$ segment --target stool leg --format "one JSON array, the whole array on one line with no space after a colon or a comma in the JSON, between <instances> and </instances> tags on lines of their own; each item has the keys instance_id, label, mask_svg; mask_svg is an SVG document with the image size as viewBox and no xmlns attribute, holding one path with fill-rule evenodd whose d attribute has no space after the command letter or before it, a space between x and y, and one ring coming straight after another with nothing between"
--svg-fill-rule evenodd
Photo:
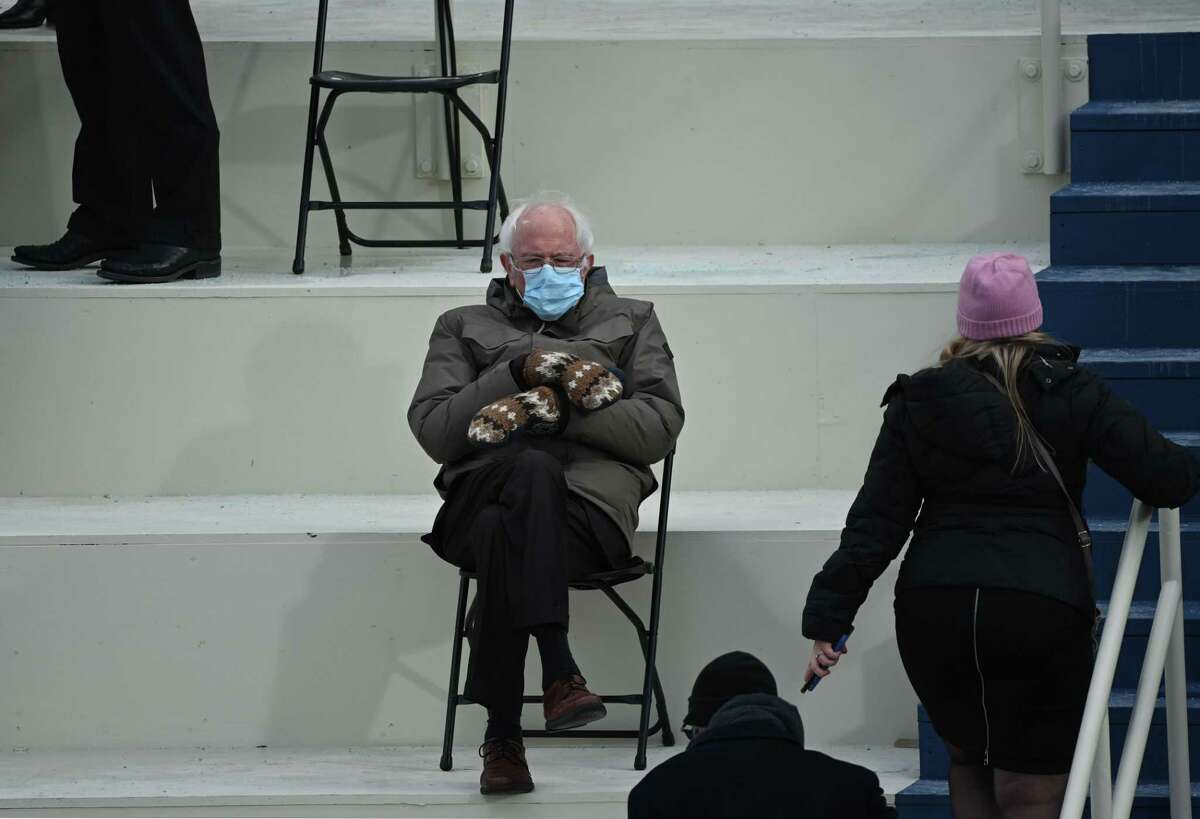
<instances>
[{"instance_id":1,"label":"stool leg","mask_svg":"<svg viewBox=\"0 0 1200 819\"><path fill-rule=\"evenodd\" d=\"M309 213L310 194L316 137L317 110L319 102L319 89L314 86L311 91L307 129L305 135L305 154L302 175L302 186L300 199L296 246L293 267L293 274L302 274L304 270L304 261L307 224Z\"/></svg>"},{"instance_id":2,"label":"stool leg","mask_svg":"<svg viewBox=\"0 0 1200 819\"><path fill-rule=\"evenodd\" d=\"M441 770L450 771L453 766L452 754L456 713L458 705L460 668L469 583L469 578L460 578L460 586L456 613L450 677L447 695L447 703L443 747L440 763Z\"/></svg>"}]
</instances>

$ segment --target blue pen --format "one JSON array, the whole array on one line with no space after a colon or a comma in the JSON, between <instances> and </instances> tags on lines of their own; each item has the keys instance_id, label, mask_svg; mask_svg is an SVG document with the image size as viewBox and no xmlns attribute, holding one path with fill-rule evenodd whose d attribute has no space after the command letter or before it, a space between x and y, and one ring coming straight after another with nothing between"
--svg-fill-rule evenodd
<instances>
[{"instance_id":1,"label":"blue pen","mask_svg":"<svg viewBox=\"0 0 1200 819\"><path fill-rule=\"evenodd\" d=\"M814 674L804 686L800 693L806 693L816 688L822 678ZM840 654L845 650L849 635L842 635L833 647L834 651Z\"/></svg>"}]
</instances>

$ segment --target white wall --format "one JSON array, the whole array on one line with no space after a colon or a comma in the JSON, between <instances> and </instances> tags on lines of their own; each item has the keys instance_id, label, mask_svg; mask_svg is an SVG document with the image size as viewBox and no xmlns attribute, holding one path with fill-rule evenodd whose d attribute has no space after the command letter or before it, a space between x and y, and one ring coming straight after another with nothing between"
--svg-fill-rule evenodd
<instances>
[{"instance_id":1,"label":"white wall","mask_svg":"<svg viewBox=\"0 0 1200 819\"><path fill-rule=\"evenodd\" d=\"M306 537L295 538L161 539L123 545L0 545L0 748L421 744L440 743L457 575L412 534L396 538ZM886 743L915 736L915 699L902 672L891 632L891 570L860 614L850 653L836 676L811 695L799 696L807 644L798 631L809 580L836 545L836 532L686 533L672 535L666 567L660 667L676 729L683 717L691 683L702 665L727 649L754 651L775 671L785 697L800 704L812 745ZM573 594L572 637L576 657L596 691L630 693L640 690L640 658L632 630L600 593ZM480 708L463 708L456 737L464 746L476 742L483 726ZM613 705L608 725L633 727L637 710ZM633 604L645 612L649 582L627 586ZM540 667L530 647L528 692L539 691ZM541 708L528 706L525 724L537 725ZM645 535L639 549L649 555L654 545Z\"/></svg>"},{"instance_id":2,"label":"white wall","mask_svg":"<svg viewBox=\"0 0 1200 819\"><path fill-rule=\"evenodd\" d=\"M613 244L704 244L1005 241L1046 238L1049 195L1063 179L1022 175L1017 140L1017 60L1038 54L1036 39L1026 36L967 37L516 43L513 54L508 141L503 162L510 193L522 196L546 187L569 191L594 214L598 235ZM311 53L305 44L231 42L207 45L212 93L222 132L224 238L229 247L293 245ZM0 246L55 238L69 215L71 147L77 127L51 42L0 44ZM330 131L346 197L443 197L449 185L415 179L410 99L362 95L343 99ZM403 73L429 56L416 45L365 43L331 45L327 66ZM354 213L352 222L363 235L433 235L441 217L409 213L393 217ZM314 245L335 243L332 216L318 212L309 235ZM464 46L464 61L486 66L493 58L482 45ZM483 184L475 182L467 194L481 197Z\"/></svg>"},{"instance_id":3,"label":"white wall","mask_svg":"<svg viewBox=\"0 0 1200 819\"><path fill-rule=\"evenodd\" d=\"M434 318L446 308L481 300L483 282L472 296L348 297L305 295L259 298L0 298L0 373L8 387L0 392L0 496L159 495L286 493L420 493L430 491L436 467L418 447L405 420ZM954 294L948 285L931 285L922 291L838 292L824 287L753 288L723 294L633 291L655 302L674 351L688 418L679 447L687 459L677 478L681 489L846 488L858 484L880 420L879 401L895 374L926 366L953 332Z\"/></svg>"}]
</instances>

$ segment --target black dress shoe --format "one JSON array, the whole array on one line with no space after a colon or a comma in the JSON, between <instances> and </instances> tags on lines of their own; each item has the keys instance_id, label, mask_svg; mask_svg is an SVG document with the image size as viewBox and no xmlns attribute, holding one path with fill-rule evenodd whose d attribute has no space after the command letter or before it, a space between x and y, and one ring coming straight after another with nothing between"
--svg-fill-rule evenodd
<instances>
[{"instance_id":1,"label":"black dress shoe","mask_svg":"<svg viewBox=\"0 0 1200 819\"><path fill-rule=\"evenodd\" d=\"M0 14L0 29L34 28L42 26L47 20L47 0L18 0L15 4Z\"/></svg>"},{"instance_id":2,"label":"black dress shoe","mask_svg":"<svg viewBox=\"0 0 1200 819\"><path fill-rule=\"evenodd\" d=\"M68 270L84 267L106 257L131 250L130 246L99 242L69 228L62 237L54 242L46 245L28 245L14 247L12 260L23 265L43 270Z\"/></svg>"},{"instance_id":3,"label":"black dress shoe","mask_svg":"<svg viewBox=\"0 0 1200 819\"><path fill-rule=\"evenodd\" d=\"M219 276L221 272L221 259L218 251L204 251L183 247L148 243L141 245L135 250L111 256L105 259L98 273L103 278L122 283L159 283L176 281L181 278L206 278Z\"/></svg>"}]
</instances>

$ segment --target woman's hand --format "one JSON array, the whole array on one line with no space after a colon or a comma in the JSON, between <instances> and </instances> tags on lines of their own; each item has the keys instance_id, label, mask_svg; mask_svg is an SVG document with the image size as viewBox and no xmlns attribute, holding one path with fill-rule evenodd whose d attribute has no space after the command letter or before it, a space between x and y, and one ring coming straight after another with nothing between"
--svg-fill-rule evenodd
<instances>
[{"instance_id":1,"label":"woman's hand","mask_svg":"<svg viewBox=\"0 0 1200 819\"><path fill-rule=\"evenodd\" d=\"M813 653L809 661L805 679L806 684L813 676L823 678L829 675L832 669L838 662L841 655L847 653L847 649L843 648L841 652L835 650L832 643L823 641L814 641Z\"/></svg>"}]
</instances>

